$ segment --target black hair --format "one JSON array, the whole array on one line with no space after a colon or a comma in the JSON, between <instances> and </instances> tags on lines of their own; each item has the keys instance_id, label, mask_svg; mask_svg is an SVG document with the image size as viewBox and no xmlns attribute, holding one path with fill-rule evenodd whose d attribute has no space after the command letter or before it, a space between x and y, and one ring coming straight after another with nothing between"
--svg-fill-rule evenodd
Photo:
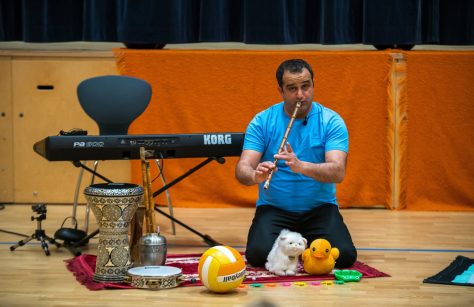
<instances>
[{"instance_id":1,"label":"black hair","mask_svg":"<svg viewBox=\"0 0 474 307\"><path fill-rule=\"evenodd\" d=\"M311 66L305 61L301 59L291 59L285 61L280 64L276 72L276 75L277 81L280 87L281 87L283 86L283 82L282 78L285 71L289 71L291 73L298 73L302 72L305 67L309 72L311 76L311 79L313 79L313 72Z\"/></svg>"}]
</instances>

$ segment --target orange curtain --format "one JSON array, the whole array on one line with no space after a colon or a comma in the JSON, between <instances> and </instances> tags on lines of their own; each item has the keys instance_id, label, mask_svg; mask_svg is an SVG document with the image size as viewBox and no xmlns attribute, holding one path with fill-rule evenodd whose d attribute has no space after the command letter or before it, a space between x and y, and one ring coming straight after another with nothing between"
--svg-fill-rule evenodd
<instances>
[{"instance_id":1,"label":"orange curtain","mask_svg":"<svg viewBox=\"0 0 474 307\"><path fill-rule=\"evenodd\" d=\"M402 181L402 188L406 190L406 199L401 206L411 210L474 210L474 56L474 52L437 52L413 51L404 53L407 60L407 81L408 111L406 164Z\"/></svg>"},{"instance_id":2,"label":"orange curtain","mask_svg":"<svg viewBox=\"0 0 474 307\"><path fill-rule=\"evenodd\" d=\"M474 52L435 52L411 51L403 53L405 64L401 65L392 55L398 51L371 52L267 51L227 51L136 50L116 49L117 68L121 74L139 77L149 81L154 91L152 101L145 113L131 126L130 134L157 133L243 132L254 114L281 100L276 89L275 70L280 62L289 58L305 58L315 69L315 100L341 114L349 128L350 148L346 179L338 188L338 197L341 207L369 207L378 206L414 210L474 210L474 164L470 161L474 154L474 88L471 83L474 78ZM211 163L170 189L175 206L223 207L230 206L253 206L257 194L256 187L244 187L234 179L234 168L238 158L226 158L227 162L223 165ZM168 159L164 161L166 178L169 182L203 160L197 159ZM140 169L137 163L131 172L134 182L140 183ZM162 194L158 202L165 202Z\"/></svg>"},{"instance_id":3,"label":"orange curtain","mask_svg":"<svg viewBox=\"0 0 474 307\"><path fill-rule=\"evenodd\" d=\"M153 96L149 107L131 126L129 134L168 134L218 132L244 132L248 123L256 113L281 100L277 88L275 70L283 60L291 58L305 58L315 69L315 100L336 111L345 119L350 135L350 149L346 179L338 188L338 198L342 207L355 206L387 206L390 192L390 147L387 140L389 96L387 90L387 80L390 70L389 52L252 51L140 50L116 49L115 53L120 74L138 77L149 81L153 88ZM212 162L170 189L174 206L224 207L237 206L254 206L257 195L256 187L241 186L234 177L234 168L238 158L229 157L224 165ZM164 164L166 180L171 181L198 163L203 159L165 159ZM134 164L132 174L134 182L141 183L141 173L138 164ZM157 203L165 203L164 195L160 195ZM157 179L153 188L158 189L161 185Z\"/></svg>"}]
</instances>

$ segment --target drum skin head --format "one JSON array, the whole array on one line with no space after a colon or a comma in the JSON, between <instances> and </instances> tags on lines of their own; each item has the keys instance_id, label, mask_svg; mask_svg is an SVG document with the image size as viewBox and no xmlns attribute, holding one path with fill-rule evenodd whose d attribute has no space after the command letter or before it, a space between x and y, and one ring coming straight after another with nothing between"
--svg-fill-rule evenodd
<instances>
[{"instance_id":1,"label":"drum skin head","mask_svg":"<svg viewBox=\"0 0 474 307\"><path fill-rule=\"evenodd\" d=\"M139 267L134 267L128 270L128 274L131 275L139 276L146 277L144 276L153 277L158 277L178 275L182 273L182 270L178 268L169 266L141 266Z\"/></svg>"}]
</instances>

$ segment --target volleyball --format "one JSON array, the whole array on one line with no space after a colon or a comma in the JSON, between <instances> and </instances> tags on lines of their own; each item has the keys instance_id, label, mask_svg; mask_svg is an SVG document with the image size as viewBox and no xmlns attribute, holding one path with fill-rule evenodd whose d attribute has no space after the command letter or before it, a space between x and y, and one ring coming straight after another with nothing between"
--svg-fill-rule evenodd
<instances>
[{"instance_id":1,"label":"volleyball","mask_svg":"<svg viewBox=\"0 0 474 307\"><path fill-rule=\"evenodd\" d=\"M245 277L246 266L243 258L238 251L231 247L227 246L214 246L203 253L199 262L198 269L199 277L203 285L211 291L221 293L228 292L238 287L243 281Z\"/></svg>"}]
</instances>

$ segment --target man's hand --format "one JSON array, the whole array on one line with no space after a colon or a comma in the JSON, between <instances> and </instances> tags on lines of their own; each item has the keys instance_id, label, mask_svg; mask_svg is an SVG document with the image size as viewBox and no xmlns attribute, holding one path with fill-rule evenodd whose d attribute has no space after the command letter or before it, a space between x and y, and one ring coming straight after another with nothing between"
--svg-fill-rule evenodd
<instances>
[{"instance_id":1,"label":"man's hand","mask_svg":"<svg viewBox=\"0 0 474 307\"><path fill-rule=\"evenodd\" d=\"M268 178L270 171L274 168L276 169L273 171L277 171L277 168L276 168L274 163L269 161L265 161L263 162L258 164L255 170L254 177L254 182L256 183L260 183L264 181Z\"/></svg>"},{"instance_id":2,"label":"man's hand","mask_svg":"<svg viewBox=\"0 0 474 307\"><path fill-rule=\"evenodd\" d=\"M243 150L241 157L236 166L235 175L238 181L243 184L248 186L260 183L266 180L271 170L271 169L275 167L274 163L270 161L260 162L262 155L262 153L252 150Z\"/></svg>"},{"instance_id":3,"label":"man's hand","mask_svg":"<svg viewBox=\"0 0 474 307\"><path fill-rule=\"evenodd\" d=\"M347 153L342 151L336 150L329 151L325 153L325 162L319 163L312 163L299 160L289 143L287 143L284 149L278 154L274 155L275 159L283 160L290 168L293 172L302 174L320 182L341 183L345 175L345 168L347 157Z\"/></svg>"},{"instance_id":4,"label":"man's hand","mask_svg":"<svg viewBox=\"0 0 474 307\"><path fill-rule=\"evenodd\" d=\"M283 149L280 153L274 155L274 158L285 161L285 164L290 167L291 170L296 173L300 173L301 171L301 162L296 155L293 150L290 144L288 143L287 142Z\"/></svg>"}]
</instances>

